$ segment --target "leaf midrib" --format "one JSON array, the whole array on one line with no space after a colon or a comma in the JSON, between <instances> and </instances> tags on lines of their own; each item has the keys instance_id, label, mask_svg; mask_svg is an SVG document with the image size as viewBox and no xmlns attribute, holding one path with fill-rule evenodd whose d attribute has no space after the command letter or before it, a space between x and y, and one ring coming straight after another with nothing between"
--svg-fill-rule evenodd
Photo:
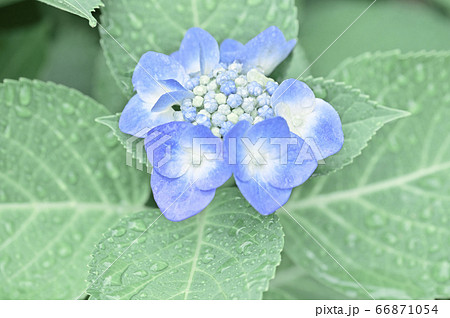
<instances>
[{"instance_id":1,"label":"leaf midrib","mask_svg":"<svg viewBox=\"0 0 450 318\"><path fill-rule=\"evenodd\" d=\"M419 169L411 173L402 175L397 177L374 183L365 185L365 186L349 190L339 191L333 192L326 194L314 196L296 203L296 208L315 207L319 202L324 205L333 202L356 198L369 194L374 193L411 182L424 177L450 168L450 161L435 165L434 165L424 169Z\"/></svg>"}]
</instances>

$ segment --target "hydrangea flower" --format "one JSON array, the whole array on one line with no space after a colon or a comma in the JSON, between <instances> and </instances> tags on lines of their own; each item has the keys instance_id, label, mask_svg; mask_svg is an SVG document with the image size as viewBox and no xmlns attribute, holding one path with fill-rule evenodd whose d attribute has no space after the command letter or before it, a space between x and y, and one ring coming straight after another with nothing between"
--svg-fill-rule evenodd
<instances>
[{"instance_id":1,"label":"hydrangea flower","mask_svg":"<svg viewBox=\"0 0 450 318\"><path fill-rule=\"evenodd\" d=\"M272 213L286 203L289 198L293 188L305 182L312 174L317 166L317 161L309 146L299 137L291 132L285 119L281 117L275 117L252 125L247 121L240 121L233 127L225 137L226 153L237 159L233 165L236 183L242 194L257 211L264 215Z\"/></svg>"},{"instance_id":2,"label":"hydrangea flower","mask_svg":"<svg viewBox=\"0 0 450 318\"><path fill-rule=\"evenodd\" d=\"M153 167L151 179L151 186L156 203L167 219L174 221L181 221L198 213L206 207L214 197L215 189L227 181L231 175L231 168L223 154L223 144L222 140L214 136L209 128L202 125L196 126L184 121L177 122L173 121L156 127L149 132L144 140L149 160ZM205 152L215 155L210 160L204 156ZM195 145L195 142L201 140L208 141L201 144Z\"/></svg>"},{"instance_id":3,"label":"hydrangea flower","mask_svg":"<svg viewBox=\"0 0 450 318\"><path fill-rule=\"evenodd\" d=\"M216 188L220 186L234 173L236 183L244 196L256 210L263 214L270 214L286 202L293 188L306 181L317 167L317 161L335 153L342 147L343 141L341 122L335 110L325 101L316 98L306 84L291 78L279 84L267 76L289 55L297 40L287 41L277 27L271 26L245 44L231 39L224 40L219 47L217 41L207 32L199 28L188 29L179 49L170 56L154 52L147 52L141 58L133 74L132 81L136 93L127 104L120 117L119 128L125 133L144 138L148 158L153 167L151 185L156 202L168 220L179 221L194 215L204 209L212 199ZM198 149L196 139L202 139L207 143ZM201 159L194 163L193 159L199 151ZM205 156L214 152L216 158ZM253 153L257 144L257 155ZM166 158L167 152L172 155Z\"/></svg>"}]
</instances>

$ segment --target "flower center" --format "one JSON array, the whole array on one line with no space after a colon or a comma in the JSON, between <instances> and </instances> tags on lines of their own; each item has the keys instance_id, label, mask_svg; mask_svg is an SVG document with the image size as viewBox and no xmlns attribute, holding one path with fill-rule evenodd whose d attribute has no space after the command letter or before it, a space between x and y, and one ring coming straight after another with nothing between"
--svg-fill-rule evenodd
<instances>
[{"instance_id":1,"label":"flower center","mask_svg":"<svg viewBox=\"0 0 450 318\"><path fill-rule=\"evenodd\" d=\"M186 88L192 91L195 97L184 99L181 104L180 111L175 111L175 119L187 121L197 125L203 125L211 129L214 135L222 137L239 121L245 120L253 124L274 116L274 112L271 104L270 97L279 85L270 78L265 77L263 73L257 69L252 69L246 73L242 71L242 64L234 62L227 67L220 65L215 68L209 75L193 76L184 84Z\"/></svg>"}]
</instances>

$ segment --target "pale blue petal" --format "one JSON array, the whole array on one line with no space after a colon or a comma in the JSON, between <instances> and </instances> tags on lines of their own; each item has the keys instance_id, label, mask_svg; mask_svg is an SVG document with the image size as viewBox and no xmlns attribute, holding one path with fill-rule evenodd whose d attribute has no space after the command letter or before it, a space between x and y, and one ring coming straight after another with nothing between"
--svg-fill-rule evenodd
<instances>
[{"instance_id":1,"label":"pale blue petal","mask_svg":"<svg viewBox=\"0 0 450 318\"><path fill-rule=\"evenodd\" d=\"M159 112L164 110L174 105L179 104L186 98L190 98L194 97L194 94L190 91L184 89L182 90L176 91L172 91L168 93L163 94L157 101L152 109L152 112Z\"/></svg>"},{"instance_id":2,"label":"pale blue petal","mask_svg":"<svg viewBox=\"0 0 450 318\"><path fill-rule=\"evenodd\" d=\"M159 126L149 132L145 139L145 147L149 161L155 171L167 178L177 178L185 174L191 166L191 157L187 151L180 145L180 139L183 134L189 133L190 129L193 125L187 122L177 121L178 122L173 121Z\"/></svg>"},{"instance_id":3,"label":"pale blue petal","mask_svg":"<svg viewBox=\"0 0 450 318\"><path fill-rule=\"evenodd\" d=\"M245 136L251 139L252 143L255 144L259 138L264 138L268 138L266 139L275 138L290 138L290 133L289 128L285 119L281 117L277 116L260 122L252 126L248 131ZM268 139L267 145L270 144Z\"/></svg>"},{"instance_id":4,"label":"pale blue petal","mask_svg":"<svg viewBox=\"0 0 450 318\"><path fill-rule=\"evenodd\" d=\"M341 121L339 116L335 109L328 103L320 99L316 99L315 106L313 112L306 116L303 125L299 127L298 134L313 147L317 146L319 152L315 154L317 160L321 160L338 152L342 147L344 142L344 138Z\"/></svg>"},{"instance_id":5,"label":"pale blue petal","mask_svg":"<svg viewBox=\"0 0 450 318\"><path fill-rule=\"evenodd\" d=\"M308 144L304 142L301 138L292 133L291 134L292 139L297 139L297 144L287 144L287 153L282 153L287 157L283 158L279 158L272 163L268 172L265 176L265 180L274 187L284 189L290 189L303 183L310 177L317 167L318 164L311 149Z\"/></svg>"},{"instance_id":6,"label":"pale blue petal","mask_svg":"<svg viewBox=\"0 0 450 318\"><path fill-rule=\"evenodd\" d=\"M167 178L161 175L155 170L153 170L151 178L151 186L153 195L156 202L161 211L166 218L171 221L182 221L197 214L207 207L214 197L215 193L215 189L207 191L202 191L197 188L190 175L187 174L179 178L173 179Z\"/></svg>"},{"instance_id":7,"label":"pale blue petal","mask_svg":"<svg viewBox=\"0 0 450 318\"><path fill-rule=\"evenodd\" d=\"M293 189L280 189L273 187L268 183L260 179L259 176L255 176L250 180L246 182L239 180L239 178L235 178L236 184L240 190L242 194L247 200L260 214L265 215L270 214L274 212L287 202Z\"/></svg>"},{"instance_id":8,"label":"pale blue petal","mask_svg":"<svg viewBox=\"0 0 450 318\"><path fill-rule=\"evenodd\" d=\"M136 93L129 101L122 112L119 121L119 129L123 132L137 137L142 138L153 128L162 124L173 121L173 110L170 109L162 112L152 112L152 106L142 101Z\"/></svg>"},{"instance_id":9,"label":"pale blue petal","mask_svg":"<svg viewBox=\"0 0 450 318\"><path fill-rule=\"evenodd\" d=\"M247 153L246 149L242 141L242 139L246 134L252 125L247 121L239 121L225 134L224 139L224 143L225 155L232 168L233 173L244 181L248 181L252 177L248 174L247 167L240 164L244 159L246 157Z\"/></svg>"},{"instance_id":10,"label":"pale blue petal","mask_svg":"<svg viewBox=\"0 0 450 318\"><path fill-rule=\"evenodd\" d=\"M231 176L232 172L224 153L223 144L222 140L214 135L212 133L210 129L201 125L190 125L190 128L183 133L179 141L180 146L184 149L196 149L195 152L200 152L201 164L198 164L199 156L195 159L198 163L191 165L190 172L196 181L195 183L197 187L202 190L209 190L217 188L226 182ZM191 160L194 164L194 159L192 154Z\"/></svg>"},{"instance_id":11,"label":"pale blue petal","mask_svg":"<svg viewBox=\"0 0 450 318\"><path fill-rule=\"evenodd\" d=\"M220 61L221 63L230 64L234 62L235 61L241 62L243 58L243 54L245 46L241 43L238 41L231 39L226 39L221 43L220 48Z\"/></svg>"},{"instance_id":12,"label":"pale blue petal","mask_svg":"<svg viewBox=\"0 0 450 318\"><path fill-rule=\"evenodd\" d=\"M219 47L217 41L207 32L199 28L191 28L186 33L180 45L179 53L174 55L178 58L188 74L209 74L219 62L220 58Z\"/></svg>"},{"instance_id":13,"label":"pale blue petal","mask_svg":"<svg viewBox=\"0 0 450 318\"><path fill-rule=\"evenodd\" d=\"M277 108L277 104L281 104L280 107L286 105L293 108L304 108L304 109L313 107L315 102L315 97L313 91L304 83L295 79L288 79L283 81L271 96L271 103L275 109L275 113L279 115Z\"/></svg>"},{"instance_id":14,"label":"pale blue petal","mask_svg":"<svg viewBox=\"0 0 450 318\"><path fill-rule=\"evenodd\" d=\"M164 54L150 51L144 54L141 58L133 73L132 82L135 89L142 100L153 106L159 98L162 95L173 90L181 84L179 84L173 87L174 81L180 83L184 83L188 78L182 65L171 57ZM164 81L166 80L174 80L172 81Z\"/></svg>"},{"instance_id":15,"label":"pale blue petal","mask_svg":"<svg viewBox=\"0 0 450 318\"><path fill-rule=\"evenodd\" d=\"M275 68L278 65L289 55L296 43L295 39L291 40L287 42L282 32L276 26L271 26L249 41L245 46L245 60L244 64L246 71L257 66L263 70L265 75L269 75Z\"/></svg>"},{"instance_id":16,"label":"pale blue petal","mask_svg":"<svg viewBox=\"0 0 450 318\"><path fill-rule=\"evenodd\" d=\"M170 57L171 57L181 64L180 56L180 52L178 51L173 52L171 55L170 53Z\"/></svg>"}]
</instances>

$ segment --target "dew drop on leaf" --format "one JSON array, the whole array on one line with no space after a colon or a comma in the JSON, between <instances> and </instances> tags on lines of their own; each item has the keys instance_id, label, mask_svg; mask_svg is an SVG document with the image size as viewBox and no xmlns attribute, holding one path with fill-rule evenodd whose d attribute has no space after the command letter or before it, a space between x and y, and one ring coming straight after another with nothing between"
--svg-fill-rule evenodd
<instances>
[{"instance_id":1,"label":"dew drop on leaf","mask_svg":"<svg viewBox=\"0 0 450 318\"><path fill-rule=\"evenodd\" d=\"M122 227L117 227L112 230L112 236L116 237L120 237L124 235L127 231L126 228Z\"/></svg>"},{"instance_id":2,"label":"dew drop on leaf","mask_svg":"<svg viewBox=\"0 0 450 318\"><path fill-rule=\"evenodd\" d=\"M58 255L62 257L66 257L70 255L71 255L72 251L72 247L68 244L63 244L58 250Z\"/></svg>"},{"instance_id":3,"label":"dew drop on leaf","mask_svg":"<svg viewBox=\"0 0 450 318\"><path fill-rule=\"evenodd\" d=\"M69 103L63 103L62 106L62 110L65 114L70 115L75 113L75 109L73 105Z\"/></svg>"},{"instance_id":4,"label":"dew drop on leaf","mask_svg":"<svg viewBox=\"0 0 450 318\"><path fill-rule=\"evenodd\" d=\"M163 261L157 261L159 262L154 262L150 268L150 270L154 271L156 272L161 271L167 268L169 264Z\"/></svg>"},{"instance_id":5,"label":"dew drop on leaf","mask_svg":"<svg viewBox=\"0 0 450 318\"><path fill-rule=\"evenodd\" d=\"M129 223L129 228L135 231L142 232L146 230L147 226L143 220L135 220Z\"/></svg>"},{"instance_id":6,"label":"dew drop on leaf","mask_svg":"<svg viewBox=\"0 0 450 318\"><path fill-rule=\"evenodd\" d=\"M143 23L135 14L130 12L128 15L131 26L137 29L141 29L143 27Z\"/></svg>"},{"instance_id":7,"label":"dew drop on leaf","mask_svg":"<svg viewBox=\"0 0 450 318\"><path fill-rule=\"evenodd\" d=\"M32 112L29 108L21 107L22 106L17 106L15 109L18 116L22 118L29 118L31 117L33 113Z\"/></svg>"},{"instance_id":8,"label":"dew drop on leaf","mask_svg":"<svg viewBox=\"0 0 450 318\"><path fill-rule=\"evenodd\" d=\"M30 104L32 95L30 86L28 85L22 85L19 92L19 99L20 103L24 106L26 106Z\"/></svg>"}]
</instances>

